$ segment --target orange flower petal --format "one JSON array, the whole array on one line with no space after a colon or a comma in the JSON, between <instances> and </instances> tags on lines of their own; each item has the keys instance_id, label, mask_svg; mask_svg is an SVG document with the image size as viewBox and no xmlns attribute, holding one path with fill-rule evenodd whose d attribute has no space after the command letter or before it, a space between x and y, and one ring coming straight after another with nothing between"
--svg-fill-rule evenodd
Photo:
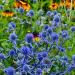
<instances>
[{"instance_id":1,"label":"orange flower petal","mask_svg":"<svg viewBox=\"0 0 75 75\"><path fill-rule=\"evenodd\" d=\"M50 7L52 9L57 9L58 8L58 4L57 3L53 3Z\"/></svg>"},{"instance_id":2,"label":"orange flower petal","mask_svg":"<svg viewBox=\"0 0 75 75\"><path fill-rule=\"evenodd\" d=\"M22 4L22 8L27 11L30 10L30 5L26 3L27 4Z\"/></svg>"},{"instance_id":3,"label":"orange flower petal","mask_svg":"<svg viewBox=\"0 0 75 75\"><path fill-rule=\"evenodd\" d=\"M15 8L19 8L21 5L21 3L19 2L15 2L14 5Z\"/></svg>"},{"instance_id":4,"label":"orange flower petal","mask_svg":"<svg viewBox=\"0 0 75 75\"><path fill-rule=\"evenodd\" d=\"M20 1L21 4L26 4L26 2Z\"/></svg>"}]
</instances>

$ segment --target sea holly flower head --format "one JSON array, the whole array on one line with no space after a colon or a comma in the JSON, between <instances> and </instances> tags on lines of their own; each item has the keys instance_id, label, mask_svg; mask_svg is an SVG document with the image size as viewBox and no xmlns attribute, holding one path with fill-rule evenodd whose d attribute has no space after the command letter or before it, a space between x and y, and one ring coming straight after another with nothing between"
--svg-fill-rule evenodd
<instances>
[{"instance_id":1,"label":"sea holly flower head","mask_svg":"<svg viewBox=\"0 0 75 75\"><path fill-rule=\"evenodd\" d=\"M53 30L52 31L52 27L48 27L47 32L48 34L52 34Z\"/></svg>"},{"instance_id":2,"label":"sea holly flower head","mask_svg":"<svg viewBox=\"0 0 75 75\"><path fill-rule=\"evenodd\" d=\"M27 12L26 16L30 17L34 16L34 10L31 10Z\"/></svg>"},{"instance_id":3,"label":"sea holly flower head","mask_svg":"<svg viewBox=\"0 0 75 75\"><path fill-rule=\"evenodd\" d=\"M51 11L47 11L46 15L49 16L51 15Z\"/></svg>"},{"instance_id":4,"label":"sea holly flower head","mask_svg":"<svg viewBox=\"0 0 75 75\"><path fill-rule=\"evenodd\" d=\"M23 72L29 72L30 70L30 69L29 65L25 64L24 64L23 68Z\"/></svg>"},{"instance_id":5,"label":"sea holly flower head","mask_svg":"<svg viewBox=\"0 0 75 75\"><path fill-rule=\"evenodd\" d=\"M49 26L50 25L46 24L44 26L44 30L47 30Z\"/></svg>"},{"instance_id":6,"label":"sea holly flower head","mask_svg":"<svg viewBox=\"0 0 75 75\"><path fill-rule=\"evenodd\" d=\"M0 5L0 10L4 9L3 8L3 5Z\"/></svg>"},{"instance_id":7,"label":"sea holly flower head","mask_svg":"<svg viewBox=\"0 0 75 75\"><path fill-rule=\"evenodd\" d=\"M53 19L53 21L57 22L58 24L60 21L60 16L56 15L55 15Z\"/></svg>"},{"instance_id":8,"label":"sea holly flower head","mask_svg":"<svg viewBox=\"0 0 75 75\"><path fill-rule=\"evenodd\" d=\"M24 9L21 7L20 6L19 11L20 13L24 13Z\"/></svg>"},{"instance_id":9,"label":"sea holly flower head","mask_svg":"<svg viewBox=\"0 0 75 75\"><path fill-rule=\"evenodd\" d=\"M72 32L75 32L75 26L72 26L71 29Z\"/></svg>"},{"instance_id":10,"label":"sea holly flower head","mask_svg":"<svg viewBox=\"0 0 75 75\"><path fill-rule=\"evenodd\" d=\"M9 36L9 40L12 42L16 42L17 38L17 34L16 36L15 32L11 33Z\"/></svg>"},{"instance_id":11,"label":"sea holly flower head","mask_svg":"<svg viewBox=\"0 0 75 75\"><path fill-rule=\"evenodd\" d=\"M10 22L8 25L9 30L14 30L16 28L16 24L14 22Z\"/></svg>"},{"instance_id":12,"label":"sea holly flower head","mask_svg":"<svg viewBox=\"0 0 75 75\"><path fill-rule=\"evenodd\" d=\"M69 37L68 32L69 31L63 30L62 33L62 38L68 39L67 38Z\"/></svg>"},{"instance_id":13,"label":"sea holly flower head","mask_svg":"<svg viewBox=\"0 0 75 75\"><path fill-rule=\"evenodd\" d=\"M57 33L53 32L51 35L52 42L58 42L59 36Z\"/></svg>"},{"instance_id":14,"label":"sea holly flower head","mask_svg":"<svg viewBox=\"0 0 75 75\"><path fill-rule=\"evenodd\" d=\"M62 52L65 52L65 48L61 46L58 46L58 50Z\"/></svg>"},{"instance_id":15,"label":"sea holly flower head","mask_svg":"<svg viewBox=\"0 0 75 75\"><path fill-rule=\"evenodd\" d=\"M6 75L15 75L15 69L14 68L10 66L11 67L5 68L4 73L5 71Z\"/></svg>"},{"instance_id":16,"label":"sea holly flower head","mask_svg":"<svg viewBox=\"0 0 75 75\"><path fill-rule=\"evenodd\" d=\"M75 55L72 56L72 60L75 64Z\"/></svg>"},{"instance_id":17,"label":"sea holly flower head","mask_svg":"<svg viewBox=\"0 0 75 75\"><path fill-rule=\"evenodd\" d=\"M0 53L0 59L5 59L5 58L4 54Z\"/></svg>"},{"instance_id":18,"label":"sea holly flower head","mask_svg":"<svg viewBox=\"0 0 75 75\"><path fill-rule=\"evenodd\" d=\"M16 54L15 50L10 50L9 52L9 56L15 56Z\"/></svg>"},{"instance_id":19,"label":"sea holly flower head","mask_svg":"<svg viewBox=\"0 0 75 75\"><path fill-rule=\"evenodd\" d=\"M34 37L32 33L27 33L25 37L25 41L29 43L32 43L33 39L33 37Z\"/></svg>"},{"instance_id":20,"label":"sea holly flower head","mask_svg":"<svg viewBox=\"0 0 75 75\"><path fill-rule=\"evenodd\" d=\"M29 47L25 46L22 46L21 48L21 52L25 55L30 55L31 51Z\"/></svg>"},{"instance_id":21,"label":"sea holly flower head","mask_svg":"<svg viewBox=\"0 0 75 75\"><path fill-rule=\"evenodd\" d=\"M42 75L42 69L40 68L39 67L36 71L36 75Z\"/></svg>"}]
</instances>

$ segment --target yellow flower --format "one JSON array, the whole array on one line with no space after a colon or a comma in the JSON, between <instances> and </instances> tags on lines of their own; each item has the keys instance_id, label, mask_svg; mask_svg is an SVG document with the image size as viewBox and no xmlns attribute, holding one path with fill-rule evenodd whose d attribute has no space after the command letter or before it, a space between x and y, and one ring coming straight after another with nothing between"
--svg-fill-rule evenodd
<instances>
[{"instance_id":1,"label":"yellow flower","mask_svg":"<svg viewBox=\"0 0 75 75\"><path fill-rule=\"evenodd\" d=\"M52 3L52 4L49 8L53 10L57 9L58 8L58 4L56 3Z\"/></svg>"},{"instance_id":2,"label":"yellow flower","mask_svg":"<svg viewBox=\"0 0 75 75\"><path fill-rule=\"evenodd\" d=\"M65 4L64 5L64 0L62 0L59 4L59 6L64 6Z\"/></svg>"},{"instance_id":3,"label":"yellow flower","mask_svg":"<svg viewBox=\"0 0 75 75\"><path fill-rule=\"evenodd\" d=\"M40 41L40 37L35 37L34 36L33 41L38 42Z\"/></svg>"},{"instance_id":4,"label":"yellow flower","mask_svg":"<svg viewBox=\"0 0 75 75\"><path fill-rule=\"evenodd\" d=\"M71 6L71 2L66 1L66 5L65 3L66 8L70 8Z\"/></svg>"},{"instance_id":5,"label":"yellow flower","mask_svg":"<svg viewBox=\"0 0 75 75\"><path fill-rule=\"evenodd\" d=\"M14 14L15 13L8 11L10 10L5 10L7 11L2 12L2 16L8 17L12 17Z\"/></svg>"}]
</instances>

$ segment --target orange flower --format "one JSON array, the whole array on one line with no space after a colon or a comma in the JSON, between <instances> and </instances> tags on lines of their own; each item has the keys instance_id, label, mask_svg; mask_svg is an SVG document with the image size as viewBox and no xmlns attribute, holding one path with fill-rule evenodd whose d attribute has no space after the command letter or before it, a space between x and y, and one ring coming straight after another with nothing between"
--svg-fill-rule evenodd
<instances>
[{"instance_id":1,"label":"orange flower","mask_svg":"<svg viewBox=\"0 0 75 75\"><path fill-rule=\"evenodd\" d=\"M50 9L54 9L53 10L58 8L58 4L57 3L53 3L50 7Z\"/></svg>"},{"instance_id":2,"label":"orange flower","mask_svg":"<svg viewBox=\"0 0 75 75\"><path fill-rule=\"evenodd\" d=\"M27 11L30 10L30 5L26 3L27 4L22 4L22 8Z\"/></svg>"},{"instance_id":3,"label":"orange flower","mask_svg":"<svg viewBox=\"0 0 75 75\"><path fill-rule=\"evenodd\" d=\"M22 4L26 4L27 3L22 0L20 0L21 5Z\"/></svg>"},{"instance_id":4,"label":"orange flower","mask_svg":"<svg viewBox=\"0 0 75 75\"><path fill-rule=\"evenodd\" d=\"M21 7L25 10L27 11L30 10L30 5L28 3L21 0L18 2L16 1L14 4L15 7L17 8Z\"/></svg>"},{"instance_id":5,"label":"orange flower","mask_svg":"<svg viewBox=\"0 0 75 75\"><path fill-rule=\"evenodd\" d=\"M7 11L2 12L2 15L6 17L11 17L15 14L14 13L9 11L10 10L5 10Z\"/></svg>"},{"instance_id":6,"label":"orange flower","mask_svg":"<svg viewBox=\"0 0 75 75\"><path fill-rule=\"evenodd\" d=\"M19 2L15 2L14 5L15 8L19 8L21 5L21 3Z\"/></svg>"},{"instance_id":7,"label":"orange flower","mask_svg":"<svg viewBox=\"0 0 75 75\"><path fill-rule=\"evenodd\" d=\"M59 3L59 6L64 6L64 0L60 0L62 1Z\"/></svg>"},{"instance_id":8,"label":"orange flower","mask_svg":"<svg viewBox=\"0 0 75 75\"><path fill-rule=\"evenodd\" d=\"M65 5L64 2L60 2L59 6L64 6Z\"/></svg>"},{"instance_id":9,"label":"orange flower","mask_svg":"<svg viewBox=\"0 0 75 75\"><path fill-rule=\"evenodd\" d=\"M75 0L73 3L73 7L75 8Z\"/></svg>"},{"instance_id":10,"label":"orange flower","mask_svg":"<svg viewBox=\"0 0 75 75\"><path fill-rule=\"evenodd\" d=\"M71 0L66 0L67 2L71 2Z\"/></svg>"},{"instance_id":11,"label":"orange flower","mask_svg":"<svg viewBox=\"0 0 75 75\"><path fill-rule=\"evenodd\" d=\"M66 1L65 6L67 7L65 8L70 8L71 6L71 2Z\"/></svg>"},{"instance_id":12,"label":"orange flower","mask_svg":"<svg viewBox=\"0 0 75 75\"><path fill-rule=\"evenodd\" d=\"M21 7L25 10L27 11L30 10L30 5L28 3L21 0L20 3L21 3Z\"/></svg>"}]
</instances>

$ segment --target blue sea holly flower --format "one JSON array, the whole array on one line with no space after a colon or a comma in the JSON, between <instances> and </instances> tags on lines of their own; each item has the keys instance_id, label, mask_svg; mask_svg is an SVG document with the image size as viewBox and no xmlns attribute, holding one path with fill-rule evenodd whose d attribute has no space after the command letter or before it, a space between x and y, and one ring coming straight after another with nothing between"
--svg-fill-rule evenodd
<instances>
[{"instance_id":1,"label":"blue sea holly flower","mask_svg":"<svg viewBox=\"0 0 75 75\"><path fill-rule=\"evenodd\" d=\"M53 11L50 16L51 17L53 18L54 16Z\"/></svg>"},{"instance_id":2,"label":"blue sea holly flower","mask_svg":"<svg viewBox=\"0 0 75 75\"><path fill-rule=\"evenodd\" d=\"M59 26L59 23L55 22L57 21L52 21L52 25L54 29L55 28Z\"/></svg>"},{"instance_id":3,"label":"blue sea holly flower","mask_svg":"<svg viewBox=\"0 0 75 75\"><path fill-rule=\"evenodd\" d=\"M31 10L27 12L26 16L30 17L34 16L34 12L35 11Z\"/></svg>"},{"instance_id":4,"label":"blue sea holly flower","mask_svg":"<svg viewBox=\"0 0 75 75\"><path fill-rule=\"evenodd\" d=\"M34 16L34 11L32 10L29 11L30 16Z\"/></svg>"},{"instance_id":5,"label":"blue sea holly flower","mask_svg":"<svg viewBox=\"0 0 75 75\"><path fill-rule=\"evenodd\" d=\"M39 67L36 71L36 75L42 75L42 69L40 68Z\"/></svg>"},{"instance_id":6,"label":"blue sea holly flower","mask_svg":"<svg viewBox=\"0 0 75 75\"><path fill-rule=\"evenodd\" d=\"M47 25L49 24L45 24L44 26L44 30L47 30L49 26Z\"/></svg>"},{"instance_id":7,"label":"blue sea holly flower","mask_svg":"<svg viewBox=\"0 0 75 75\"><path fill-rule=\"evenodd\" d=\"M72 60L75 64L75 55L72 56Z\"/></svg>"},{"instance_id":8,"label":"blue sea holly flower","mask_svg":"<svg viewBox=\"0 0 75 75\"><path fill-rule=\"evenodd\" d=\"M68 66L68 70L69 74L74 68L75 70L75 64L71 64Z\"/></svg>"},{"instance_id":9,"label":"blue sea holly flower","mask_svg":"<svg viewBox=\"0 0 75 75\"><path fill-rule=\"evenodd\" d=\"M42 39L45 39L46 37L46 32L42 31L39 35Z\"/></svg>"},{"instance_id":10,"label":"blue sea holly flower","mask_svg":"<svg viewBox=\"0 0 75 75\"><path fill-rule=\"evenodd\" d=\"M66 49L61 46L58 46L58 50L62 52L65 52Z\"/></svg>"},{"instance_id":11,"label":"blue sea holly flower","mask_svg":"<svg viewBox=\"0 0 75 75\"><path fill-rule=\"evenodd\" d=\"M11 42L16 42L17 38L17 34L16 36L15 32L14 32L10 34L9 39Z\"/></svg>"},{"instance_id":12,"label":"blue sea holly flower","mask_svg":"<svg viewBox=\"0 0 75 75\"><path fill-rule=\"evenodd\" d=\"M9 56L15 56L16 54L15 50L10 50L9 52Z\"/></svg>"},{"instance_id":13,"label":"blue sea holly flower","mask_svg":"<svg viewBox=\"0 0 75 75\"><path fill-rule=\"evenodd\" d=\"M46 15L49 16L51 16L51 11L47 11Z\"/></svg>"},{"instance_id":14,"label":"blue sea holly flower","mask_svg":"<svg viewBox=\"0 0 75 75\"><path fill-rule=\"evenodd\" d=\"M40 53L42 54L42 58L43 56L44 58L48 56L48 54L49 53L45 52Z\"/></svg>"},{"instance_id":15,"label":"blue sea holly flower","mask_svg":"<svg viewBox=\"0 0 75 75\"><path fill-rule=\"evenodd\" d=\"M27 33L25 37L26 42L31 43L32 43L33 39L33 37L34 37L32 33Z\"/></svg>"},{"instance_id":16,"label":"blue sea holly flower","mask_svg":"<svg viewBox=\"0 0 75 75\"><path fill-rule=\"evenodd\" d=\"M6 67L4 71L6 75L15 75L15 69L12 67L8 67L7 69Z\"/></svg>"},{"instance_id":17,"label":"blue sea holly flower","mask_svg":"<svg viewBox=\"0 0 75 75\"><path fill-rule=\"evenodd\" d=\"M72 32L75 32L75 26L72 26L71 29Z\"/></svg>"},{"instance_id":18,"label":"blue sea holly flower","mask_svg":"<svg viewBox=\"0 0 75 75\"><path fill-rule=\"evenodd\" d=\"M26 64L24 64L23 68L23 72L28 73L30 70L30 66Z\"/></svg>"},{"instance_id":19,"label":"blue sea holly flower","mask_svg":"<svg viewBox=\"0 0 75 75\"><path fill-rule=\"evenodd\" d=\"M31 53L31 52L30 48L26 46L22 46L21 48L21 52L25 55L30 55Z\"/></svg>"},{"instance_id":20,"label":"blue sea holly flower","mask_svg":"<svg viewBox=\"0 0 75 75\"><path fill-rule=\"evenodd\" d=\"M20 60L20 64L23 65L27 63L28 63L28 56L26 55Z\"/></svg>"},{"instance_id":21,"label":"blue sea holly flower","mask_svg":"<svg viewBox=\"0 0 75 75\"><path fill-rule=\"evenodd\" d=\"M55 15L53 19L53 21L57 22L58 24L60 21L60 17L57 15Z\"/></svg>"},{"instance_id":22,"label":"blue sea holly flower","mask_svg":"<svg viewBox=\"0 0 75 75\"><path fill-rule=\"evenodd\" d=\"M51 63L50 59L48 59L47 57L42 60L42 64L43 64L45 65L43 66L50 67L52 63Z\"/></svg>"},{"instance_id":23,"label":"blue sea holly flower","mask_svg":"<svg viewBox=\"0 0 75 75\"><path fill-rule=\"evenodd\" d=\"M57 73L53 72L48 75L57 75L55 74Z\"/></svg>"},{"instance_id":24,"label":"blue sea holly flower","mask_svg":"<svg viewBox=\"0 0 75 75\"><path fill-rule=\"evenodd\" d=\"M59 36L57 33L53 32L51 35L52 42L58 42Z\"/></svg>"},{"instance_id":25,"label":"blue sea holly flower","mask_svg":"<svg viewBox=\"0 0 75 75\"><path fill-rule=\"evenodd\" d=\"M37 57L40 62L43 58L42 54L41 53L41 52L37 54Z\"/></svg>"},{"instance_id":26,"label":"blue sea holly flower","mask_svg":"<svg viewBox=\"0 0 75 75\"><path fill-rule=\"evenodd\" d=\"M53 13L55 15L58 13L57 10L54 10Z\"/></svg>"},{"instance_id":27,"label":"blue sea holly flower","mask_svg":"<svg viewBox=\"0 0 75 75\"><path fill-rule=\"evenodd\" d=\"M47 32L47 33L51 35L53 31L52 28L53 27L48 27Z\"/></svg>"},{"instance_id":28,"label":"blue sea holly flower","mask_svg":"<svg viewBox=\"0 0 75 75\"><path fill-rule=\"evenodd\" d=\"M8 25L9 30L12 30L16 28L16 24L14 22L10 22Z\"/></svg>"},{"instance_id":29,"label":"blue sea holly flower","mask_svg":"<svg viewBox=\"0 0 75 75\"><path fill-rule=\"evenodd\" d=\"M72 65L70 64L67 69L68 72L71 72L72 70Z\"/></svg>"},{"instance_id":30,"label":"blue sea holly flower","mask_svg":"<svg viewBox=\"0 0 75 75\"><path fill-rule=\"evenodd\" d=\"M0 5L0 10L4 9L3 8L3 5Z\"/></svg>"},{"instance_id":31,"label":"blue sea holly flower","mask_svg":"<svg viewBox=\"0 0 75 75\"><path fill-rule=\"evenodd\" d=\"M31 75L35 75L35 72L33 68L31 71Z\"/></svg>"},{"instance_id":32,"label":"blue sea holly flower","mask_svg":"<svg viewBox=\"0 0 75 75\"><path fill-rule=\"evenodd\" d=\"M21 7L20 6L19 11L20 13L24 13L24 9Z\"/></svg>"},{"instance_id":33,"label":"blue sea holly flower","mask_svg":"<svg viewBox=\"0 0 75 75\"><path fill-rule=\"evenodd\" d=\"M62 59L64 61L67 63L68 61L68 57L67 56L63 56Z\"/></svg>"},{"instance_id":34,"label":"blue sea holly flower","mask_svg":"<svg viewBox=\"0 0 75 75\"><path fill-rule=\"evenodd\" d=\"M75 69L75 63L71 64L72 68L73 69Z\"/></svg>"},{"instance_id":35,"label":"blue sea holly flower","mask_svg":"<svg viewBox=\"0 0 75 75\"><path fill-rule=\"evenodd\" d=\"M5 59L5 58L4 54L0 53L0 59Z\"/></svg>"},{"instance_id":36,"label":"blue sea holly flower","mask_svg":"<svg viewBox=\"0 0 75 75\"><path fill-rule=\"evenodd\" d=\"M63 38L67 39L68 37L68 31L64 30L62 32L62 38Z\"/></svg>"}]
</instances>

